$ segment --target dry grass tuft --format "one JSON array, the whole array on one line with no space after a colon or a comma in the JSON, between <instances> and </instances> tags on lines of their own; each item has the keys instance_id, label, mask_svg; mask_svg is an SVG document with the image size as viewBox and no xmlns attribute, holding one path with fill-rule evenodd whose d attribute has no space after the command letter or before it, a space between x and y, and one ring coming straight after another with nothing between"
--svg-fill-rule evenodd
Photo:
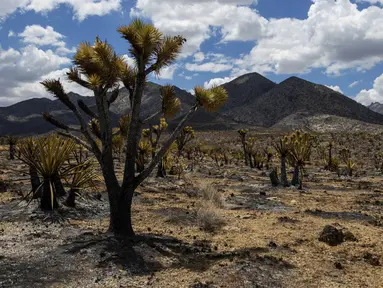
<instances>
[{"instance_id":1,"label":"dry grass tuft","mask_svg":"<svg viewBox=\"0 0 383 288\"><path fill-rule=\"evenodd\" d=\"M200 195L202 199L212 203L217 207L222 208L223 206L223 201L221 195L214 186L210 184L206 184L206 185L201 186L200 191Z\"/></svg>"},{"instance_id":2,"label":"dry grass tuft","mask_svg":"<svg viewBox=\"0 0 383 288\"><path fill-rule=\"evenodd\" d=\"M197 219L199 227L203 230L211 233L215 232L221 228L225 225L225 222L220 213L219 209L213 203L209 201L210 202L201 202L201 206L200 207L197 211Z\"/></svg>"}]
</instances>

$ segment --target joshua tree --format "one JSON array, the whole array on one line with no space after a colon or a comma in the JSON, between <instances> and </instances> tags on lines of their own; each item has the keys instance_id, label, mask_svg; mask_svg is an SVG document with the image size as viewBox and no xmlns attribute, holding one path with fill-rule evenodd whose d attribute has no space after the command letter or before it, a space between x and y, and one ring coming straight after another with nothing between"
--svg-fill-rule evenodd
<instances>
[{"instance_id":1,"label":"joshua tree","mask_svg":"<svg viewBox=\"0 0 383 288\"><path fill-rule=\"evenodd\" d=\"M18 138L16 136L10 135L8 136L7 137L7 142L9 146L9 156L10 160L14 160L15 158L15 147L18 141Z\"/></svg>"},{"instance_id":2,"label":"joshua tree","mask_svg":"<svg viewBox=\"0 0 383 288\"><path fill-rule=\"evenodd\" d=\"M245 160L245 164L246 166L249 165L249 158L248 154L246 150L246 136L248 132L248 130L246 129L241 129L237 131L239 134L241 142L243 147L243 151Z\"/></svg>"},{"instance_id":3,"label":"joshua tree","mask_svg":"<svg viewBox=\"0 0 383 288\"><path fill-rule=\"evenodd\" d=\"M151 145L152 158L153 160L157 151L157 148L159 144L159 141L163 132L167 129L168 125L165 118L161 118L160 120L160 124L158 125L154 125L149 128L149 141ZM157 177L162 177L162 178L166 176L166 169L165 169L161 159L158 165L157 173ZM171 86L165 86L160 89L175 89Z\"/></svg>"},{"instance_id":4,"label":"joshua tree","mask_svg":"<svg viewBox=\"0 0 383 288\"><path fill-rule=\"evenodd\" d=\"M193 140L195 137L195 133L192 127L191 126L187 126L183 128L176 139L176 143L178 148L178 156L181 156L181 154L186 144Z\"/></svg>"},{"instance_id":5,"label":"joshua tree","mask_svg":"<svg viewBox=\"0 0 383 288\"><path fill-rule=\"evenodd\" d=\"M306 163L309 159L311 154L312 142L312 136L308 133L304 133L300 131L295 131L290 137L289 141L289 145L290 155L294 164L294 175L292 185L295 185L299 183L298 189L302 189L302 186L304 174L303 170ZM296 179L298 179L298 183L296 183Z\"/></svg>"},{"instance_id":6,"label":"joshua tree","mask_svg":"<svg viewBox=\"0 0 383 288\"><path fill-rule=\"evenodd\" d=\"M270 168L270 163L272 159L273 155L273 151L272 148L268 147L264 149L264 153L266 156L266 169L269 170Z\"/></svg>"},{"instance_id":7,"label":"joshua tree","mask_svg":"<svg viewBox=\"0 0 383 288\"><path fill-rule=\"evenodd\" d=\"M150 130L148 129L143 129L142 132L142 138L139 143L138 148L138 154L136 158L136 164L137 172L141 173L145 169L145 165L146 161L152 150L152 148L149 137Z\"/></svg>"},{"instance_id":8,"label":"joshua tree","mask_svg":"<svg viewBox=\"0 0 383 288\"><path fill-rule=\"evenodd\" d=\"M46 89L55 96L72 111L79 122L81 129L74 129L52 118L50 122L59 128L61 134L71 138L84 145L88 150L92 151L100 165L108 193L110 205L110 223L109 230L116 235L130 236L134 234L131 219L131 208L134 191L152 172L183 128L188 119L202 106L209 112L217 111L226 101L228 96L224 88L216 87L209 89L198 87L194 89L196 102L184 116L176 128L165 142L145 169L136 176L135 168L142 125L161 115L166 118L179 110L180 103L173 91L161 91L162 103L161 110L145 119L142 118L143 111L141 105L143 94L148 77L152 72L159 74L163 68L172 65L186 40L180 36L165 36L155 27L140 20L134 20L130 25L120 27L118 31L129 44L129 53L135 62L135 67L128 66L122 57L117 55L110 44L97 38L94 44L82 43L75 54L73 62L74 66L68 74L68 79L88 89L92 90L96 101L96 112L91 111L80 99L78 103L82 113L68 96L59 80L47 80L42 82ZM121 184L117 179L113 160L112 141L113 134L111 122L110 105L118 98L120 89L118 85L121 81L129 92L130 110L126 141L124 171ZM98 121L100 129L100 146L96 140L95 131L88 126L82 112L89 117ZM87 141L84 141L71 132L73 131L82 133Z\"/></svg>"},{"instance_id":9,"label":"joshua tree","mask_svg":"<svg viewBox=\"0 0 383 288\"><path fill-rule=\"evenodd\" d=\"M284 137L279 139L273 143L273 146L279 155L281 163L281 183L284 187L288 187L290 185L287 178L286 165L286 159L289 153L288 137L286 136Z\"/></svg>"},{"instance_id":10,"label":"joshua tree","mask_svg":"<svg viewBox=\"0 0 383 288\"><path fill-rule=\"evenodd\" d=\"M348 176L352 177L353 174L353 170L355 166L355 163L352 161L351 152L349 149L343 148L339 153L340 157L345 164L346 164Z\"/></svg>"}]
</instances>

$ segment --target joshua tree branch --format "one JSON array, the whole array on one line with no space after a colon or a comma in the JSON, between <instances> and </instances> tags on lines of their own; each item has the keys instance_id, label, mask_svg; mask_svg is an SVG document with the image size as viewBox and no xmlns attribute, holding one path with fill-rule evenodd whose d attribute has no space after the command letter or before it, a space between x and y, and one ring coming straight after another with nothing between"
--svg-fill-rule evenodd
<instances>
[{"instance_id":1,"label":"joshua tree branch","mask_svg":"<svg viewBox=\"0 0 383 288\"><path fill-rule=\"evenodd\" d=\"M146 124L149 123L154 119L162 114L162 111L159 111L155 113L148 117L142 121L142 124Z\"/></svg>"},{"instance_id":2,"label":"joshua tree branch","mask_svg":"<svg viewBox=\"0 0 383 288\"><path fill-rule=\"evenodd\" d=\"M91 110L84 102L84 101L80 99L79 101L78 99L78 105L82 111L92 118L98 119L98 115Z\"/></svg>"},{"instance_id":3,"label":"joshua tree branch","mask_svg":"<svg viewBox=\"0 0 383 288\"><path fill-rule=\"evenodd\" d=\"M87 143L78 137L74 135L71 133L65 131L57 130L57 133L61 135L72 139L78 143L79 144L83 146L90 151L92 151L92 147Z\"/></svg>"},{"instance_id":4,"label":"joshua tree branch","mask_svg":"<svg viewBox=\"0 0 383 288\"><path fill-rule=\"evenodd\" d=\"M111 104L114 103L117 98L118 98L119 94L119 87L117 87L117 88L113 90L110 97L108 101L108 106L109 108Z\"/></svg>"}]
</instances>

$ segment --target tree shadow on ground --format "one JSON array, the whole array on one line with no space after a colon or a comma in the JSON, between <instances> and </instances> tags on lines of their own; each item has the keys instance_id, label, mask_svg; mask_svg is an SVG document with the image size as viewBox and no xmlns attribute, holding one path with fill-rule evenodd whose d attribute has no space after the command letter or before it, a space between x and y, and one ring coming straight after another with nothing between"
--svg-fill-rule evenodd
<instances>
[{"instance_id":1,"label":"tree shadow on ground","mask_svg":"<svg viewBox=\"0 0 383 288\"><path fill-rule=\"evenodd\" d=\"M342 211L341 212L331 211L329 212L316 209L317 210L306 210L305 213L325 219L334 219L332 218L338 219L351 221L353 220L368 221L372 221L375 219L372 216L358 212L354 212Z\"/></svg>"},{"instance_id":2,"label":"tree shadow on ground","mask_svg":"<svg viewBox=\"0 0 383 288\"><path fill-rule=\"evenodd\" d=\"M206 271L208 269L218 261L225 260L253 260L263 264L261 265L276 265L287 269L295 267L293 265L281 259L272 259L260 255L269 251L269 248L259 247L253 247L240 249L232 251L218 251L218 247L212 247L211 241L199 241L197 240L192 243L188 243L173 237L148 234L136 236L132 238L116 240L115 238L101 235L97 236L85 237L81 235L76 239L69 243L62 246L64 253L74 254L78 253L82 250L92 247L98 251L100 256L97 266L101 268L106 267L112 263L127 271L131 275L136 276L151 275L152 273L171 268L182 268L198 272Z\"/></svg>"},{"instance_id":3,"label":"tree shadow on ground","mask_svg":"<svg viewBox=\"0 0 383 288\"><path fill-rule=\"evenodd\" d=\"M64 283L69 279L77 276L77 267L70 265L65 261L59 257L56 257L52 255L47 255L41 258L37 256L38 259L30 258L25 259L24 257L12 258L6 257L0 258L0 265L1 269L0 278L0 287L10 287L14 288L33 287L35 288L40 287L47 287L55 283Z\"/></svg>"}]
</instances>

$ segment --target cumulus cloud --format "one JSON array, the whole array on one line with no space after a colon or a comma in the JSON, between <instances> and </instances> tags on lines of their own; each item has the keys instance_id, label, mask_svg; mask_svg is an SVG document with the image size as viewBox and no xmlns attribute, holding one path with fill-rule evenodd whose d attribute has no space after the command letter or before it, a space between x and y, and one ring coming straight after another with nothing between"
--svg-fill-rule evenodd
<instances>
[{"instance_id":1,"label":"cumulus cloud","mask_svg":"<svg viewBox=\"0 0 383 288\"><path fill-rule=\"evenodd\" d=\"M186 63L185 67L188 71L205 72L217 73L219 72L231 70L234 67L230 64L223 64L211 62L207 62L209 63L198 64L192 63Z\"/></svg>"},{"instance_id":2,"label":"cumulus cloud","mask_svg":"<svg viewBox=\"0 0 383 288\"><path fill-rule=\"evenodd\" d=\"M166 33L183 35L188 39L184 51L184 55L191 55L200 50L201 43L215 35L221 38L218 42L239 41L255 41L255 45L250 53L238 59L233 67L232 75L255 71L262 74L270 72L280 74L307 73L316 68L324 69L327 74L339 76L344 70L351 69L362 71L372 68L378 63L383 61L383 32L379 27L383 27L383 8L371 6L359 11L357 5L348 0L314 0L305 19L286 18L278 19L267 19L259 15L258 11L248 6L255 1L236 1L232 0L220 1L189 0L185 1L167 0L138 0L131 12L132 15L142 15L150 18L156 26ZM195 54L194 60L197 64L203 61L200 54ZM371 3L377 3L381 1L365 0Z\"/></svg>"},{"instance_id":3,"label":"cumulus cloud","mask_svg":"<svg viewBox=\"0 0 383 288\"><path fill-rule=\"evenodd\" d=\"M271 72L282 74L309 72L312 68L324 68L327 74L338 75L344 70L353 68L361 71L371 68L383 60L383 32L377 28L383 26L383 9L371 6L361 11L358 10L357 5L352 3L348 0L316 0L311 6L308 13L308 18L303 20L295 19L273 19L268 22L266 34L251 51L239 64L248 65L248 70Z\"/></svg>"},{"instance_id":4,"label":"cumulus cloud","mask_svg":"<svg viewBox=\"0 0 383 288\"><path fill-rule=\"evenodd\" d=\"M151 18L155 26L165 33L173 35L181 34L188 40L184 47L183 52L184 56L190 55L199 50L201 44L208 39L214 34L215 28L219 28L222 37L222 41L245 40L255 40L260 36L267 21L264 17L260 16L256 10L246 6L255 2L248 0L218 0L214 1L200 0L188 0L184 1L170 0L138 0L135 7L131 11L131 16L143 16Z\"/></svg>"},{"instance_id":5,"label":"cumulus cloud","mask_svg":"<svg viewBox=\"0 0 383 288\"><path fill-rule=\"evenodd\" d=\"M325 86L333 90L342 94L344 94L344 93L340 87L339 86L335 86L327 85Z\"/></svg>"},{"instance_id":6,"label":"cumulus cloud","mask_svg":"<svg viewBox=\"0 0 383 288\"><path fill-rule=\"evenodd\" d=\"M39 83L41 80L52 77L55 71L61 71L62 73L57 72L63 80L65 75L61 67L63 66L67 66L71 63L70 59L64 56L60 56L51 49L43 50L34 45L30 44L17 50L12 48L4 49L0 47L0 90L2 91L0 101L0 105L4 105L14 103L28 98L48 96Z\"/></svg>"},{"instance_id":7,"label":"cumulus cloud","mask_svg":"<svg viewBox=\"0 0 383 288\"><path fill-rule=\"evenodd\" d=\"M39 25L29 25L31 26L26 26L23 32L18 34L18 36L23 38L22 42L29 44L33 44L37 46L46 46L50 45L55 46L61 46L59 47L65 46L65 42L61 40L65 37L63 35L57 32L50 25L45 28Z\"/></svg>"},{"instance_id":8,"label":"cumulus cloud","mask_svg":"<svg viewBox=\"0 0 383 288\"><path fill-rule=\"evenodd\" d=\"M383 74L378 77L374 81L372 89L367 90L365 89L361 90L356 97L356 101L357 101L365 105L369 105L374 102L378 102L383 104Z\"/></svg>"},{"instance_id":9,"label":"cumulus cloud","mask_svg":"<svg viewBox=\"0 0 383 288\"><path fill-rule=\"evenodd\" d=\"M158 76L159 79L165 79L169 80L173 79L174 74L177 69L178 69L178 65L176 64L172 64L174 65L171 65L162 69L161 70L159 75Z\"/></svg>"},{"instance_id":10,"label":"cumulus cloud","mask_svg":"<svg viewBox=\"0 0 383 288\"><path fill-rule=\"evenodd\" d=\"M108 14L113 11L117 11L121 8L121 4L122 0L0 0L0 20L5 18L9 15L19 10L24 10L26 11L31 10L37 13L42 13L46 12L51 11L58 8L61 4L65 4L72 8L74 14L74 18L79 19L77 20L82 21L89 16L95 15L100 16Z\"/></svg>"},{"instance_id":11,"label":"cumulus cloud","mask_svg":"<svg viewBox=\"0 0 383 288\"><path fill-rule=\"evenodd\" d=\"M208 89L214 86L218 86L224 84L233 80L234 80L234 77L226 77L222 78L214 78L209 80L204 83L204 88Z\"/></svg>"}]
</instances>

